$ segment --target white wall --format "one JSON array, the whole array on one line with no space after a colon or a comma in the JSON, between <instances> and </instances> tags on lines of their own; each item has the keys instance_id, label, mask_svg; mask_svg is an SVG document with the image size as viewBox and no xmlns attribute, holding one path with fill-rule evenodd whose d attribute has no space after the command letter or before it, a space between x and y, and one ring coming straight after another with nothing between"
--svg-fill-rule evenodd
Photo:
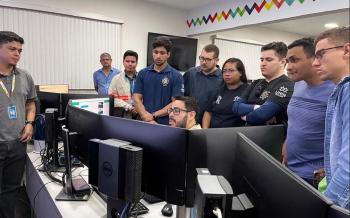
<instances>
[{"instance_id":1,"label":"white wall","mask_svg":"<svg viewBox=\"0 0 350 218\"><path fill-rule=\"evenodd\" d=\"M139 55L139 63L138 70L146 66L147 52L147 32L153 32L174 35L185 36L186 28L185 23L186 12L185 10L175 9L151 3L138 0L56 0L13 0L10 2L20 3L37 7L63 10L67 10L81 14L92 15L103 15L107 17L113 17L121 20L125 23L122 26L122 49L122 53L128 49L135 50ZM122 68L122 63L114 63L118 68ZM96 54L96 62L99 63L99 54Z\"/></svg>"},{"instance_id":2,"label":"white wall","mask_svg":"<svg viewBox=\"0 0 350 218\"><path fill-rule=\"evenodd\" d=\"M283 41L288 45L293 41L300 38L305 37L305 36L297 34L270 29L264 27L254 26L244 28L229 30L209 33L196 35L191 36L198 39L198 55L199 55L203 47L208 44L212 44L211 36L215 35L219 35L225 37L235 40L240 41L253 42L261 44L266 44L273 41ZM198 65L198 59L197 62Z\"/></svg>"}]
</instances>

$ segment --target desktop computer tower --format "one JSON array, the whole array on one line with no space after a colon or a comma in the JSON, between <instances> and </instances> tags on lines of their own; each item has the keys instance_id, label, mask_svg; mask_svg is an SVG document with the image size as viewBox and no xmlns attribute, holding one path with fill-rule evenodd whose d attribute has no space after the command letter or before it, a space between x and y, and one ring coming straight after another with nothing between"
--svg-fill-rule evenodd
<instances>
[{"instance_id":1,"label":"desktop computer tower","mask_svg":"<svg viewBox=\"0 0 350 218\"><path fill-rule=\"evenodd\" d=\"M109 139L107 140L100 140L99 146L98 159L98 190L111 198L123 200L127 202L136 202L140 200L141 196L142 163L142 157L143 149L132 145L128 142L114 139Z\"/></svg>"},{"instance_id":2,"label":"desktop computer tower","mask_svg":"<svg viewBox=\"0 0 350 218\"><path fill-rule=\"evenodd\" d=\"M52 158L52 166L58 166L58 135L57 137L58 131L58 109L56 108L47 108L45 111L45 126L44 124L45 129L45 133L46 155L53 157Z\"/></svg>"}]
</instances>

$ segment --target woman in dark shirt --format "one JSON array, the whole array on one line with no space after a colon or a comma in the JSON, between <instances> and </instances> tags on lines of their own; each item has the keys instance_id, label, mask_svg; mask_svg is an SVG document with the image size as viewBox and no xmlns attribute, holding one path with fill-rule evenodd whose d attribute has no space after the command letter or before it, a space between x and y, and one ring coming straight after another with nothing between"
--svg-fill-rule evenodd
<instances>
[{"instance_id":1,"label":"woman in dark shirt","mask_svg":"<svg viewBox=\"0 0 350 218\"><path fill-rule=\"evenodd\" d=\"M232 108L232 103L234 99L239 97L244 91L247 87L247 79L244 65L240 59L235 58L231 58L226 60L222 68L223 79L223 83L215 97L208 102L210 102L205 111L202 121L202 128L217 128L230 127L241 126L245 124L240 118L233 115Z\"/></svg>"}]
</instances>

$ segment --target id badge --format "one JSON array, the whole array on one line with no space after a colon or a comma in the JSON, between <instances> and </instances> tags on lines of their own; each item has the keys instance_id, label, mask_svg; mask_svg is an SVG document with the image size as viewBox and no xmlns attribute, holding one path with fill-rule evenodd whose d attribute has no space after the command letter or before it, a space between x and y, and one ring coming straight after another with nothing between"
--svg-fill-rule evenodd
<instances>
[{"instance_id":1,"label":"id badge","mask_svg":"<svg viewBox=\"0 0 350 218\"><path fill-rule=\"evenodd\" d=\"M16 106L9 106L8 109L8 115L10 120L17 119L17 113Z\"/></svg>"}]
</instances>

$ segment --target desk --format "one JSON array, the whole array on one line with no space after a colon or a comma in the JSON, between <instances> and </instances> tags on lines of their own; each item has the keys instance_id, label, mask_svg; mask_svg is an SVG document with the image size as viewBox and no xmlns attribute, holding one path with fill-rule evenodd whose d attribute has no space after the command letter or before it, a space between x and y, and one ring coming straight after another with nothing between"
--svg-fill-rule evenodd
<instances>
[{"instance_id":1,"label":"desk","mask_svg":"<svg viewBox=\"0 0 350 218\"><path fill-rule=\"evenodd\" d=\"M75 202L71 201L56 201L55 198L62 189L62 185L51 181L49 177L43 172L37 170L41 165L41 160L40 155L29 151L27 154L27 166L25 175L26 179L26 186L27 192L32 208L35 213L37 218L56 218L60 217L67 218L77 218L81 217L98 218L107 218L107 206L105 201L95 192L93 193L88 201ZM165 202L156 203L151 205L142 200L140 201L148 207L150 211L146 214L141 215L137 217L144 218L148 217L157 218L165 218L161 213L162 206L164 206ZM88 178L87 179L88 172L87 167L81 167L73 171L73 175L82 175L87 182ZM174 213L172 217L176 217L176 210L174 205ZM56 177L60 177L59 172Z\"/></svg>"}]
</instances>

